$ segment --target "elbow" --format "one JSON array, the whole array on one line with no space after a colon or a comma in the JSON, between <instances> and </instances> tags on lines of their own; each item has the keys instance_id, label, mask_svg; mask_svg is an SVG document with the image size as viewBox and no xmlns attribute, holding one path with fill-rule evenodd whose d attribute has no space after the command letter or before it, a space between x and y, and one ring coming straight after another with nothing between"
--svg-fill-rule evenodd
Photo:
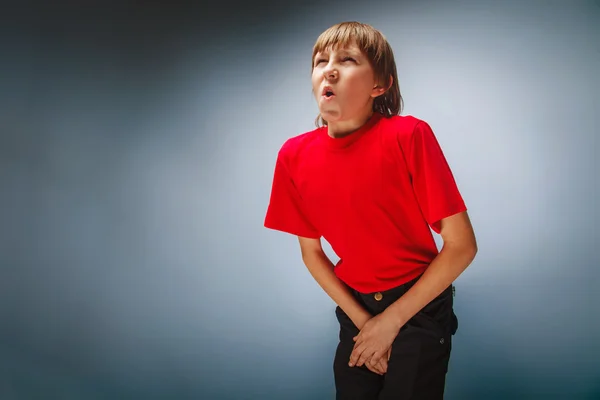
<instances>
[{"instance_id":1,"label":"elbow","mask_svg":"<svg viewBox=\"0 0 600 400\"><path fill-rule=\"evenodd\" d=\"M454 259L461 260L461 264L469 265L475 258L478 252L478 247L476 242L474 238L471 240L466 240L462 241L450 242L445 243L443 247L443 251L452 254Z\"/></svg>"},{"instance_id":2,"label":"elbow","mask_svg":"<svg viewBox=\"0 0 600 400\"><path fill-rule=\"evenodd\" d=\"M464 244L463 248L463 252L468 261L469 264L474 260L478 252L478 246L475 237L473 236L471 240Z\"/></svg>"},{"instance_id":3,"label":"elbow","mask_svg":"<svg viewBox=\"0 0 600 400\"><path fill-rule=\"evenodd\" d=\"M476 239L474 234L471 234L458 243L460 250L465 256L467 258L471 261L474 259L478 251L478 247Z\"/></svg>"},{"instance_id":4,"label":"elbow","mask_svg":"<svg viewBox=\"0 0 600 400\"><path fill-rule=\"evenodd\" d=\"M478 252L478 246L476 238L474 232L471 236L470 245L471 250L473 254L473 258L475 257Z\"/></svg>"},{"instance_id":5,"label":"elbow","mask_svg":"<svg viewBox=\"0 0 600 400\"><path fill-rule=\"evenodd\" d=\"M478 248L477 243L473 243L475 244L470 245L468 249L468 253L470 261L471 262L474 260L478 252Z\"/></svg>"}]
</instances>

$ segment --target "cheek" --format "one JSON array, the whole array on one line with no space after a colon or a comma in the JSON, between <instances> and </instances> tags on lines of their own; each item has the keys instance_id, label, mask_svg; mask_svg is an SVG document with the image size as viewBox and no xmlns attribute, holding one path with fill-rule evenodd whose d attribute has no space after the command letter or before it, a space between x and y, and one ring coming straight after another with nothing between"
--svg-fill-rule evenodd
<instances>
[{"instance_id":1,"label":"cheek","mask_svg":"<svg viewBox=\"0 0 600 400\"><path fill-rule=\"evenodd\" d=\"M369 73L361 71L356 71L356 73L353 73L349 78L350 87L353 93L360 94L370 95L372 89L375 84L372 77Z\"/></svg>"},{"instance_id":2,"label":"cheek","mask_svg":"<svg viewBox=\"0 0 600 400\"><path fill-rule=\"evenodd\" d=\"M313 93L314 94L316 95L316 93L319 89L319 82L315 75L313 74L311 81Z\"/></svg>"}]
</instances>

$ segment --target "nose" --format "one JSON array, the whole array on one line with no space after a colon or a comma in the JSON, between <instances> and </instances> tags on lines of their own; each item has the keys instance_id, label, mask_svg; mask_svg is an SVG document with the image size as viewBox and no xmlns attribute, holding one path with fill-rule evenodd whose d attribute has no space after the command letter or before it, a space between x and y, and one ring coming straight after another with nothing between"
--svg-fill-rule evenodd
<instances>
[{"instance_id":1,"label":"nose","mask_svg":"<svg viewBox=\"0 0 600 400\"><path fill-rule=\"evenodd\" d=\"M336 69L331 67L331 66L326 67L323 72L325 78L328 79L333 79L337 78L337 71Z\"/></svg>"}]
</instances>

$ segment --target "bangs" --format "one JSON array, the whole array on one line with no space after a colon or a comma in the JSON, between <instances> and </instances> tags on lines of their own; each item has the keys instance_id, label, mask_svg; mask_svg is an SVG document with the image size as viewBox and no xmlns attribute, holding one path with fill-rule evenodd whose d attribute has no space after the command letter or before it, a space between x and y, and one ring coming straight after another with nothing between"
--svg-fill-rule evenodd
<instances>
[{"instance_id":1,"label":"bangs","mask_svg":"<svg viewBox=\"0 0 600 400\"><path fill-rule=\"evenodd\" d=\"M348 47L355 43L361 51L366 54L375 67L382 58L385 48L386 40L381 33L368 25L356 22L345 22L333 26L326 30L319 36L314 46L312 55L313 61L317 53L334 49Z\"/></svg>"}]
</instances>

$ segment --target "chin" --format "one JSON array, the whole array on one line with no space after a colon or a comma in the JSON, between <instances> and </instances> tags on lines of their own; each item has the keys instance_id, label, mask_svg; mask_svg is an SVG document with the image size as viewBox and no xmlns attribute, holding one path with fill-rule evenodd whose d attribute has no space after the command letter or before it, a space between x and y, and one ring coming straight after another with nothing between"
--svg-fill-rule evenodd
<instances>
[{"instance_id":1,"label":"chin","mask_svg":"<svg viewBox=\"0 0 600 400\"><path fill-rule=\"evenodd\" d=\"M323 119L327 121L328 123L340 121L342 118L342 113L336 110L320 110L320 113Z\"/></svg>"}]
</instances>

